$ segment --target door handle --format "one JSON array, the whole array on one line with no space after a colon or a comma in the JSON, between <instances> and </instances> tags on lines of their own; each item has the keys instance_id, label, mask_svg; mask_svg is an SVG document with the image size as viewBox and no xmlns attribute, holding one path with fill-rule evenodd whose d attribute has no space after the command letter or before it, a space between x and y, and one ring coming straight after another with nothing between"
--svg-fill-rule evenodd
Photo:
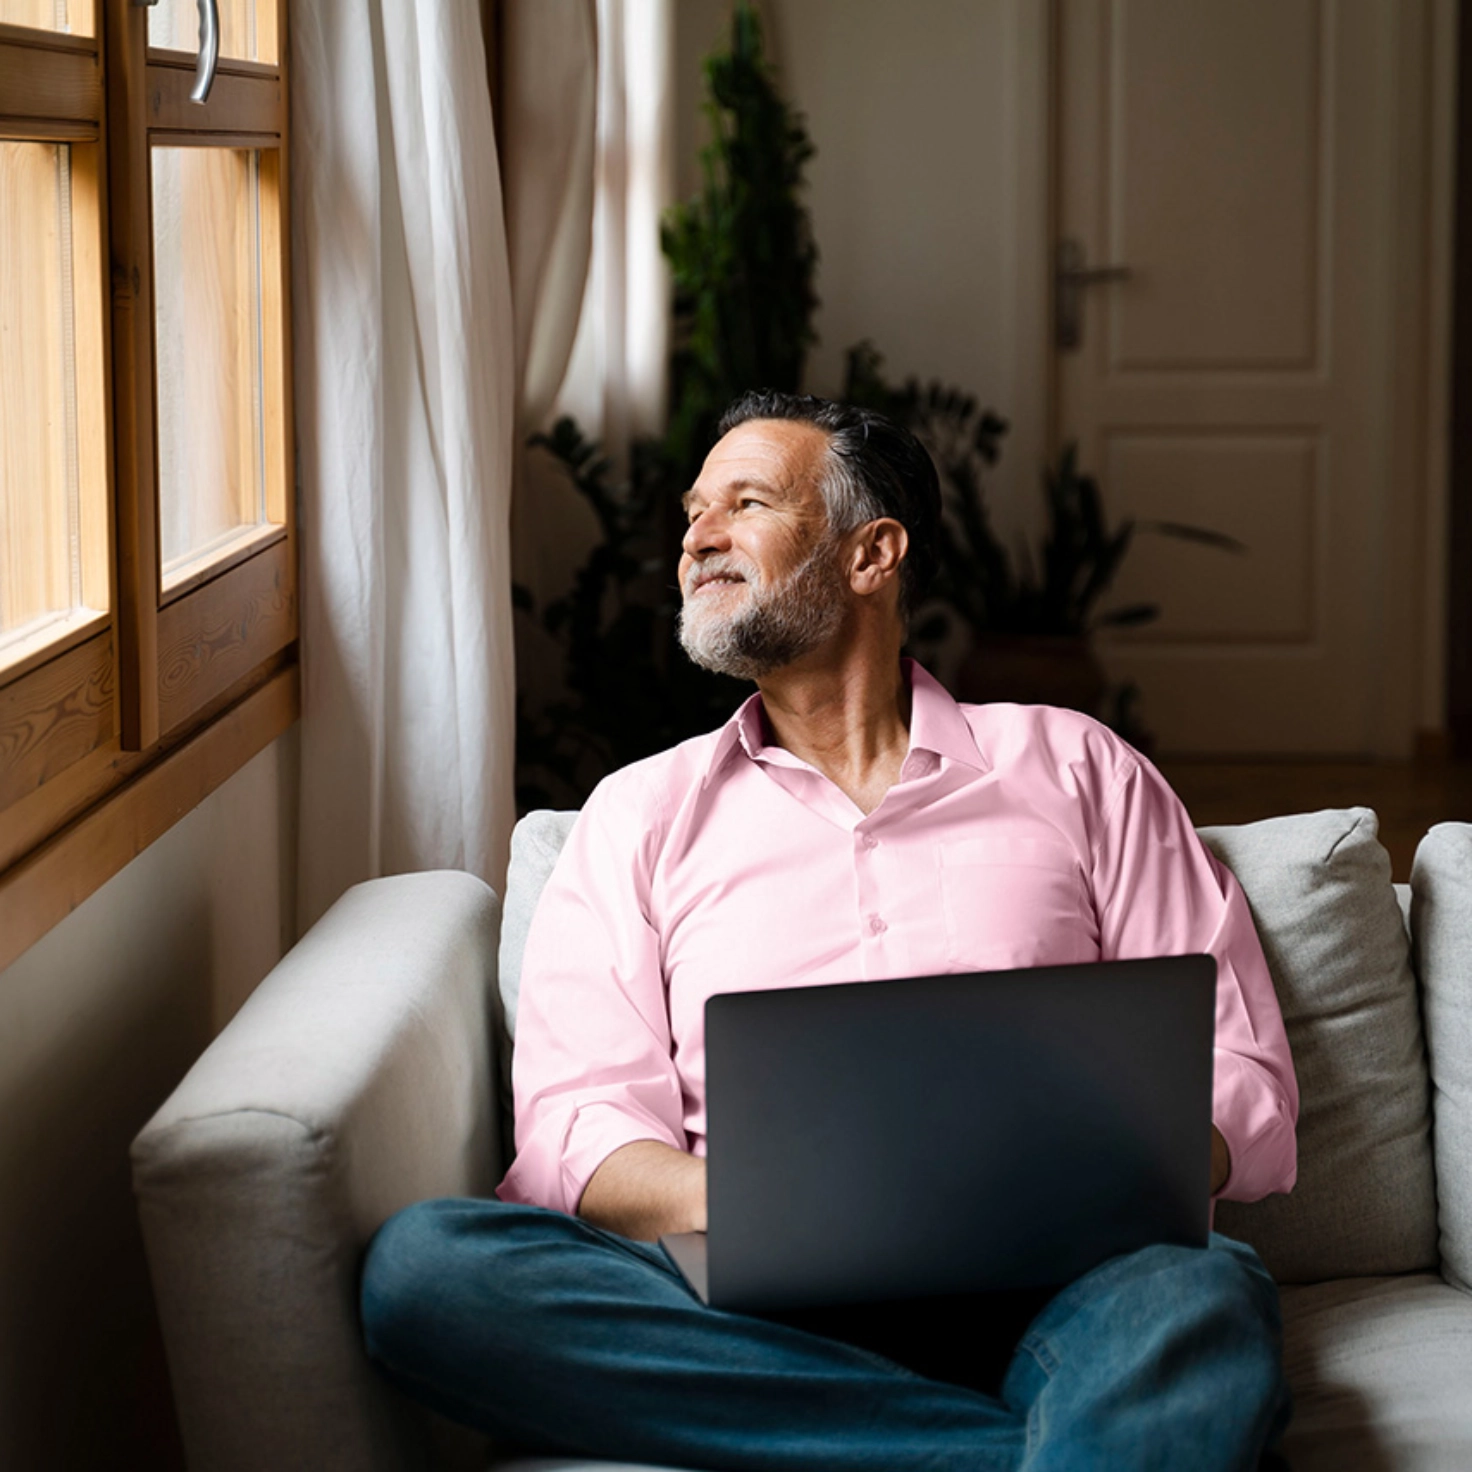
<instances>
[{"instance_id":1,"label":"door handle","mask_svg":"<svg viewBox=\"0 0 1472 1472\"><path fill-rule=\"evenodd\" d=\"M1134 275L1131 267L1123 265L1087 266L1084 248L1078 240L1067 236L1058 243L1055 267L1055 342L1059 350L1075 350L1082 345L1083 289L1088 286L1129 280Z\"/></svg>"}]
</instances>

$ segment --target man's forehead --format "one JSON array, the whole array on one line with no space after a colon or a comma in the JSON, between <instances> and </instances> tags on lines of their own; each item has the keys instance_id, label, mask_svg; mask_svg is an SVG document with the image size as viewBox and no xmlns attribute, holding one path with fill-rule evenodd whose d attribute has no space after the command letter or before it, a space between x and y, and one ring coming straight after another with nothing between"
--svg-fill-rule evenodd
<instances>
[{"instance_id":1,"label":"man's forehead","mask_svg":"<svg viewBox=\"0 0 1472 1472\"><path fill-rule=\"evenodd\" d=\"M704 494L749 489L759 489L803 498L816 487L817 476L830 439L825 431L808 423L782 420L750 420L730 430L712 449L693 488L685 496L686 503Z\"/></svg>"}]
</instances>

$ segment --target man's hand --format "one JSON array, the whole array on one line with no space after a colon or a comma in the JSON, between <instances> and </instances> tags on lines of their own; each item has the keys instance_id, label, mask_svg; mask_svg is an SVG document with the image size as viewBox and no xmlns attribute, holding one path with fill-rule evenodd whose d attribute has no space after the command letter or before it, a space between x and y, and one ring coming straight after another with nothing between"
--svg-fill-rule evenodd
<instances>
[{"instance_id":1,"label":"man's hand","mask_svg":"<svg viewBox=\"0 0 1472 1472\"><path fill-rule=\"evenodd\" d=\"M706 1161L657 1141L645 1140L622 1146L605 1159L587 1183L576 1213L592 1224L634 1240L655 1241L663 1234L706 1230Z\"/></svg>"},{"instance_id":2,"label":"man's hand","mask_svg":"<svg viewBox=\"0 0 1472 1472\"><path fill-rule=\"evenodd\" d=\"M1224 1186L1230 1174L1231 1164L1229 1150L1224 1138L1213 1123L1211 1131L1211 1160L1210 1191L1213 1196Z\"/></svg>"}]
</instances>

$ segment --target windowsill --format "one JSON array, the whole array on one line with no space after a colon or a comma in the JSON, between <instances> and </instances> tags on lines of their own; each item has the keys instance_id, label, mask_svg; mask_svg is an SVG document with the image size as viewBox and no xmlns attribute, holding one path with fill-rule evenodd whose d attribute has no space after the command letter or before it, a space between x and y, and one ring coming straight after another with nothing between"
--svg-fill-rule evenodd
<instances>
[{"instance_id":1,"label":"windowsill","mask_svg":"<svg viewBox=\"0 0 1472 1472\"><path fill-rule=\"evenodd\" d=\"M0 674L7 682L19 678L33 668L54 658L106 629L112 620L109 612L83 607L69 612L34 621L10 640L0 640Z\"/></svg>"},{"instance_id":2,"label":"windowsill","mask_svg":"<svg viewBox=\"0 0 1472 1472\"><path fill-rule=\"evenodd\" d=\"M175 565L164 569L160 607L164 607L191 591L287 537L287 527L281 524L269 523L238 529L219 538L192 556L182 559Z\"/></svg>"}]
</instances>

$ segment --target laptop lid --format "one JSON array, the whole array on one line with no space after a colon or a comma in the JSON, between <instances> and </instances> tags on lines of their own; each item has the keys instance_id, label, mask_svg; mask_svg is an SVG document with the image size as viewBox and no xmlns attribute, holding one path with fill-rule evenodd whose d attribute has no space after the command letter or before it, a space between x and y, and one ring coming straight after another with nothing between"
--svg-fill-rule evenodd
<instances>
[{"instance_id":1,"label":"laptop lid","mask_svg":"<svg viewBox=\"0 0 1472 1472\"><path fill-rule=\"evenodd\" d=\"M704 1283L697 1283L701 1243L666 1243L704 1298L715 1307L752 1312L1067 1283L1109 1257L1156 1242L1205 1245L1209 1218L1210 1125L1216 965L1208 955L721 994L707 1002L708 1214Z\"/></svg>"}]
</instances>

